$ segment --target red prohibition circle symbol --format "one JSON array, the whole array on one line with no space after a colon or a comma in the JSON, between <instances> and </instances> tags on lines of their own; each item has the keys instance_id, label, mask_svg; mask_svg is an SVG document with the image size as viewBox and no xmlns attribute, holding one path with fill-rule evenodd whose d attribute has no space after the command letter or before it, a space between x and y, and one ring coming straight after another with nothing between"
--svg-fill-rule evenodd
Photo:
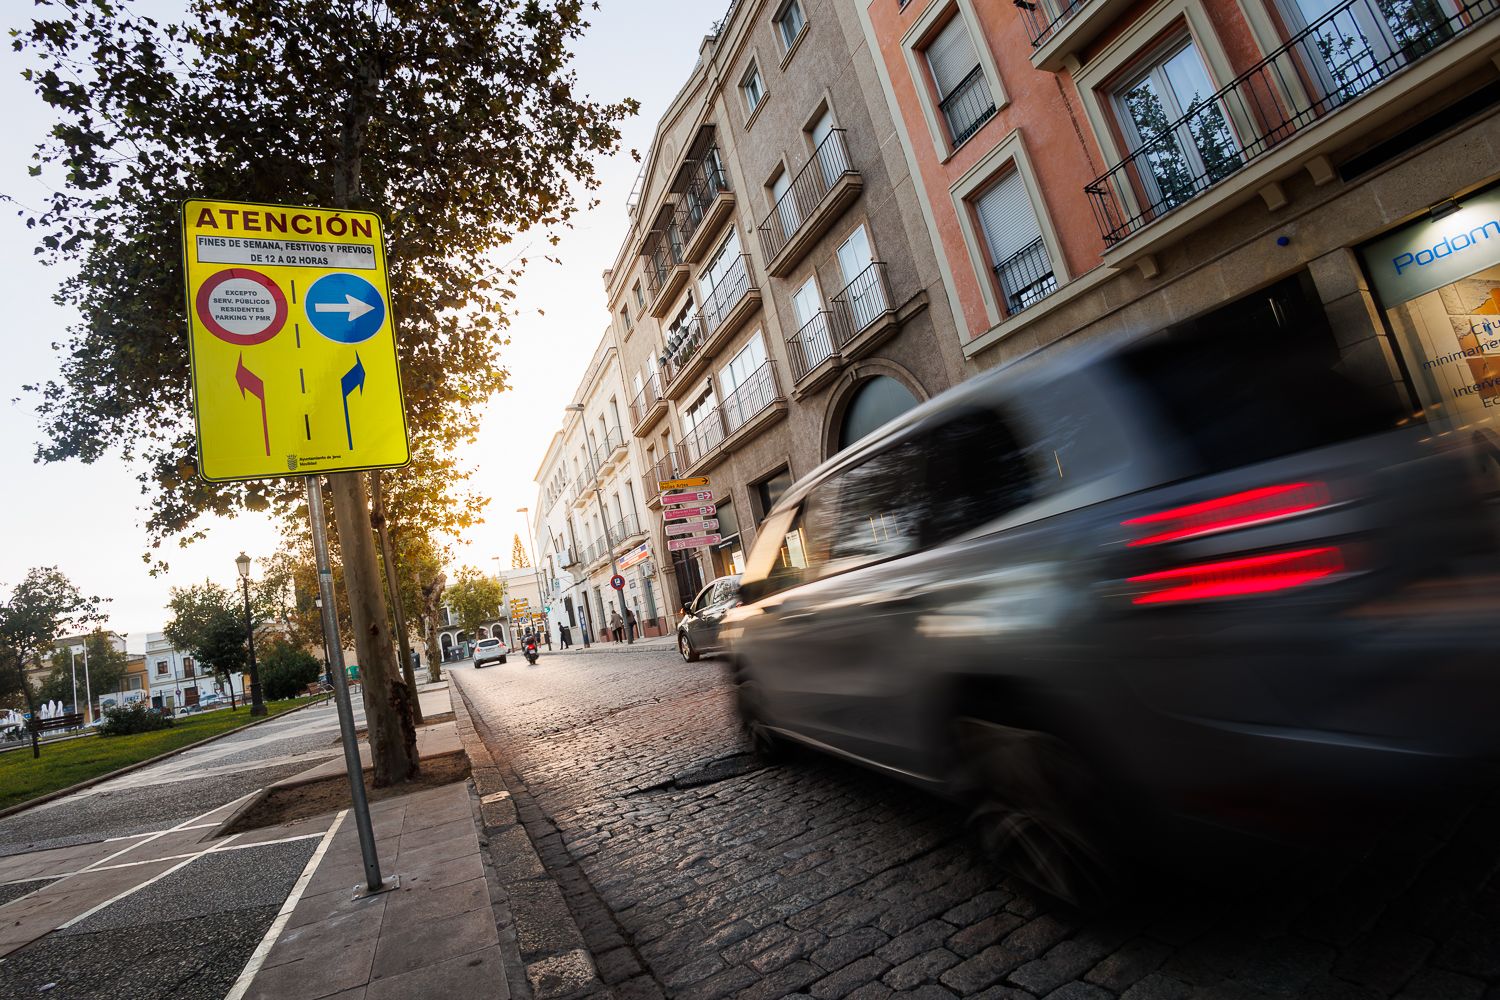
<instances>
[{"instance_id":1,"label":"red prohibition circle symbol","mask_svg":"<svg viewBox=\"0 0 1500 1000\"><path fill-rule=\"evenodd\" d=\"M288 308L285 295L276 283L261 272L244 268L234 268L218 271L202 283L195 298L196 311L205 328L217 338L239 346L252 346L269 341L279 333L288 318ZM240 294L232 297L228 294L216 295L224 284L234 280L250 282L262 289L270 299L270 317L266 316L265 300ZM230 329L224 323L234 323L237 329Z\"/></svg>"},{"instance_id":2,"label":"red prohibition circle symbol","mask_svg":"<svg viewBox=\"0 0 1500 1000\"><path fill-rule=\"evenodd\" d=\"M611 578L610 583L611 587L616 590L623 590L625 583L624 577L616 575Z\"/></svg>"}]
</instances>

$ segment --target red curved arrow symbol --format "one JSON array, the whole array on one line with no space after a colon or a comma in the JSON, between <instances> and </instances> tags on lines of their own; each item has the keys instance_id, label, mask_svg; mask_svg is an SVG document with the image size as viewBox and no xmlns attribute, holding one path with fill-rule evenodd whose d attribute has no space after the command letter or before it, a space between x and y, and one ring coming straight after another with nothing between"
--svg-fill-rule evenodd
<instances>
[{"instance_id":1,"label":"red curved arrow symbol","mask_svg":"<svg viewBox=\"0 0 1500 1000\"><path fill-rule=\"evenodd\" d=\"M265 453L268 457L271 453L270 447L264 381L248 369L243 362L243 353L239 358L235 374L235 381L241 391L242 400L247 392L256 397L260 402Z\"/></svg>"}]
</instances>

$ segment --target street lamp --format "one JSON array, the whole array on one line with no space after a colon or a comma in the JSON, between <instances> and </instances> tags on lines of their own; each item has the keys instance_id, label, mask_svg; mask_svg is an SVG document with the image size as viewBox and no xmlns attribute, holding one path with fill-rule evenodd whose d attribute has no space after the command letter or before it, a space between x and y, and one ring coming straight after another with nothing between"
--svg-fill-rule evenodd
<instances>
[{"instance_id":1,"label":"street lamp","mask_svg":"<svg viewBox=\"0 0 1500 1000\"><path fill-rule=\"evenodd\" d=\"M544 623L544 631L547 646L550 652L552 647L551 642L547 597L543 588L543 580L540 569L538 557L539 552L534 535L532 537L531 553L529 557L532 564L538 587L538 599L543 609ZM517 513L522 515L523 526L530 535L530 523L526 516L529 512L529 507L523 506L516 509Z\"/></svg>"},{"instance_id":2,"label":"street lamp","mask_svg":"<svg viewBox=\"0 0 1500 1000\"><path fill-rule=\"evenodd\" d=\"M249 669L251 685L251 716L265 716L267 712L262 696L255 651L249 592L249 579L251 559L242 551L235 561L242 582L244 598L244 616L249 656Z\"/></svg>"},{"instance_id":3,"label":"street lamp","mask_svg":"<svg viewBox=\"0 0 1500 1000\"><path fill-rule=\"evenodd\" d=\"M612 578L620 576L618 564L608 523L608 512L605 506L602 492L596 480L593 489L599 509L601 524L607 549L610 555ZM618 590L615 598L619 602L622 621L626 621L627 625L625 629L629 645L634 643L634 632L628 625L628 620L625 616L625 603L623 590ZM584 405L575 403L564 407L568 412L584 413ZM591 453L588 460L594 461Z\"/></svg>"}]
</instances>

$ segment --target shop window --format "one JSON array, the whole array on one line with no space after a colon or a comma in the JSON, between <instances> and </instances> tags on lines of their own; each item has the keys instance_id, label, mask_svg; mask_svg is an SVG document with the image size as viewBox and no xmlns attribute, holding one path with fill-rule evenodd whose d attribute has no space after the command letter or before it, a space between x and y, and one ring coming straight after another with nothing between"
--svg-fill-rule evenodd
<instances>
[{"instance_id":1,"label":"shop window","mask_svg":"<svg viewBox=\"0 0 1500 1000\"><path fill-rule=\"evenodd\" d=\"M767 516L790 486L792 481L789 469L783 468L772 475L751 485L751 495L755 498L758 511L758 518L762 520Z\"/></svg>"},{"instance_id":2,"label":"shop window","mask_svg":"<svg viewBox=\"0 0 1500 1000\"><path fill-rule=\"evenodd\" d=\"M1021 174L1017 169L1012 169L977 197L973 204L989 255L990 263L1004 298L1006 313L1013 315L1040 301L1057 289L1057 283L1038 220Z\"/></svg>"},{"instance_id":3,"label":"shop window","mask_svg":"<svg viewBox=\"0 0 1500 1000\"><path fill-rule=\"evenodd\" d=\"M1140 175L1149 202L1162 212L1175 207L1235 171L1241 164L1240 149L1224 107L1214 97L1215 89L1194 41L1180 39L1114 92L1126 139L1141 168Z\"/></svg>"}]
</instances>

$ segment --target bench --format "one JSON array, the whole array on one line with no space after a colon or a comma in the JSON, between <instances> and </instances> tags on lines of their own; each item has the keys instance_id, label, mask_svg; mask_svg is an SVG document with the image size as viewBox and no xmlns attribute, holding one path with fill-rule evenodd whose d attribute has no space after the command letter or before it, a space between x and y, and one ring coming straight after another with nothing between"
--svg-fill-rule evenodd
<instances>
[{"instance_id":1,"label":"bench","mask_svg":"<svg viewBox=\"0 0 1500 1000\"><path fill-rule=\"evenodd\" d=\"M47 719L42 719L35 717L27 720L28 729L37 737L50 732L81 727L84 723L84 716L80 713L69 713Z\"/></svg>"}]
</instances>

